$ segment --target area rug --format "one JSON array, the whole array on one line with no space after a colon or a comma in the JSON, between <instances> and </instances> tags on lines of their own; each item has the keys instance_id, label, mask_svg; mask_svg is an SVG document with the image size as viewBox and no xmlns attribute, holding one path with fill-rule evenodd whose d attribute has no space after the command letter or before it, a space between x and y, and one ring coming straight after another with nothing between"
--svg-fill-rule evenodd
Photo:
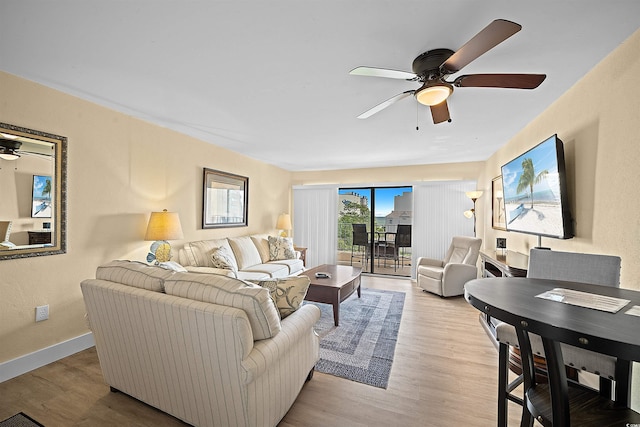
<instances>
[{"instance_id":1,"label":"area rug","mask_svg":"<svg viewBox=\"0 0 640 427\"><path fill-rule=\"evenodd\" d=\"M317 371L330 374L377 387L386 389L390 375L404 303L405 294L400 292L363 288L361 299L355 293L340 305L339 327L334 326L332 305L308 302L319 307L322 312L321 318L316 325L316 331L320 337L320 359L316 366Z\"/></svg>"},{"instance_id":2,"label":"area rug","mask_svg":"<svg viewBox=\"0 0 640 427\"><path fill-rule=\"evenodd\" d=\"M30 417L22 412L21 412L5 420L0 422L0 427L43 427L43 425L34 420Z\"/></svg>"}]
</instances>

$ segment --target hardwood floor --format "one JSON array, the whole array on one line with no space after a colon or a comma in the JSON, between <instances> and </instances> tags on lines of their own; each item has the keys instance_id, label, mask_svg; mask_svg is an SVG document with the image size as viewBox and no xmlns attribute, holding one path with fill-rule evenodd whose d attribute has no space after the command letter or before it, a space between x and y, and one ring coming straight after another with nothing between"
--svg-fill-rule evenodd
<instances>
[{"instance_id":1,"label":"hardwood floor","mask_svg":"<svg viewBox=\"0 0 640 427\"><path fill-rule=\"evenodd\" d=\"M429 427L460 426L496 426L497 354L478 321L478 312L461 297L445 299L420 291L410 280L363 276L363 287L397 290L407 293L389 386L385 390L316 372L313 379L304 386L298 398L279 426L425 426ZM134 426L186 426L182 422L121 393L112 393L103 381L95 350L92 348L0 384L0 420L22 411L48 427L89 426L95 427L119 425ZM511 404L509 425L519 425L519 411L517 405Z\"/></svg>"}]
</instances>

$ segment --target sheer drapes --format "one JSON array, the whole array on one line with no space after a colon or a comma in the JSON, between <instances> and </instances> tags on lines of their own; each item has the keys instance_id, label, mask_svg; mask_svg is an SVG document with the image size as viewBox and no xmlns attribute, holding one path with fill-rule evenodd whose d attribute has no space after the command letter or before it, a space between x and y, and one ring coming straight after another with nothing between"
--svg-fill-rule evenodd
<instances>
[{"instance_id":1,"label":"sheer drapes","mask_svg":"<svg viewBox=\"0 0 640 427\"><path fill-rule=\"evenodd\" d=\"M411 275L414 280L416 276L415 265L418 257L426 257L438 259L443 259L450 244L453 236L473 236L473 219L468 219L463 215L464 211L472 209L473 205L472 201L467 197L465 193L476 189L476 181L453 181L451 182L427 182L414 184L413 198L412 267Z\"/></svg>"},{"instance_id":2,"label":"sheer drapes","mask_svg":"<svg viewBox=\"0 0 640 427\"><path fill-rule=\"evenodd\" d=\"M465 193L476 189L476 181L448 181L446 182L429 182L413 183L412 265L411 277L415 279L415 265L418 257L443 258L453 236L473 236L473 219L466 218L463 213L474 206ZM335 264L337 259L338 186L294 186L294 213L293 217L294 241L297 246L307 247L307 266L311 267L323 264ZM390 182L387 186L394 185Z\"/></svg>"},{"instance_id":3,"label":"sheer drapes","mask_svg":"<svg viewBox=\"0 0 640 427\"><path fill-rule=\"evenodd\" d=\"M335 264L337 259L337 237L338 191L337 187L326 187L310 186L308 187L294 187L294 213L293 217L294 237L294 243L299 246L308 248L306 255L306 264L308 268L324 264Z\"/></svg>"}]
</instances>

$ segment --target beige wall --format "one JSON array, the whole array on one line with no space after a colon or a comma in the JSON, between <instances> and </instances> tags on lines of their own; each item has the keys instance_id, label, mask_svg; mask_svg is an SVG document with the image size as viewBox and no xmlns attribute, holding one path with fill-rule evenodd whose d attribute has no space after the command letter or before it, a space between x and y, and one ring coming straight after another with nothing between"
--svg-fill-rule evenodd
<instances>
[{"instance_id":1,"label":"beige wall","mask_svg":"<svg viewBox=\"0 0 640 427\"><path fill-rule=\"evenodd\" d=\"M476 180L484 167L484 162L470 162L466 163L458 163L379 168L300 172L293 172L292 177L293 185L311 185L330 184L353 185L363 184L408 183L422 181L439 181Z\"/></svg>"},{"instance_id":2,"label":"beige wall","mask_svg":"<svg viewBox=\"0 0 640 427\"><path fill-rule=\"evenodd\" d=\"M66 254L0 262L0 363L86 333L85 312L79 285L82 279L95 276L95 266L115 258L145 260L150 243L143 240L150 211L166 209L179 212L185 241L274 230L278 213L289 210L291 185L289 172L177 133L75 98L16 77L0 72L0 121L68 137L68 250ZM249 226L216 230L201 230L202 172L203 166L249 176ZM50 305L50 319L36 324L34 320L36 305ZM182 242L172 242L177 247Z\"/></svg>"},{"instance_id":3,"label":"beige wall","mask_svg":"<svg viewBox=\"0 0 640 427\"><path fill-rule=\"evenodd\" d=\"M500 166L555 133L564 141L571 209L575 222L575 238L568 240L542 238L543 245L557 250L618 255L622 258L621 287L640 289L640 227L640 200L637 189L640 167L640 86L637 81L640 71L640 29L606 58L573 87L492 156L487 161L478 181L478 186L490 192L492 179L500 174ZM509 233L492 229L490 197L483 197L478 201L480 232L486 248L495 248L495 237L506 237L508 249L526 253L530 248L537 245L537 237L518 233Z\"/></svg>"}]
</instances>

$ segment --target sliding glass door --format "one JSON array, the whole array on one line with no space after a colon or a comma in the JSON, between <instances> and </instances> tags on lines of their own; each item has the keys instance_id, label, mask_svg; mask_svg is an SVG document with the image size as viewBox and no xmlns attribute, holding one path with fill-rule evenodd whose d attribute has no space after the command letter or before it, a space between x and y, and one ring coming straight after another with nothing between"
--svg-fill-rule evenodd
<instances>
[{"instance_id":1,"label":"sliding glass door","mask_svg":"<svg viewBox=\"0 0 640 427\"><path fill-rule=\"evenodd\" d=\"M412 187L362 187L360 188L340 188L338 198L338 264L362 267L363 272L403 276L410 276L411 260L411 231L413 216L412 203Z\"/></svg>"}]
</instances>

